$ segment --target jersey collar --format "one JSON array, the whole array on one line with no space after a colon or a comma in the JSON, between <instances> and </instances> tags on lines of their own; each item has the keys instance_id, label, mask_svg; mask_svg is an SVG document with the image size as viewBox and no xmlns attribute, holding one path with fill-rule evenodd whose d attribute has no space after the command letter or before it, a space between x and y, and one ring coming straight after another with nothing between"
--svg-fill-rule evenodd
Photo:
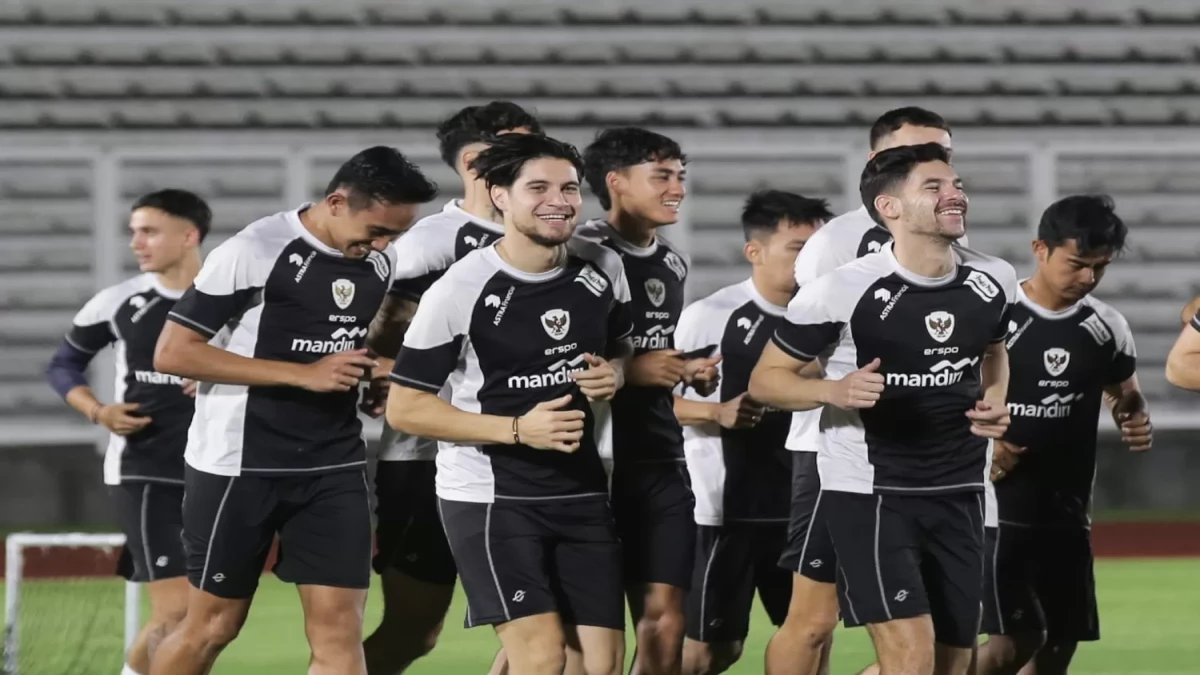
<instances>
[{"instance_id":1,"label":"jersey collar","mask_svg":"<svg viewBox=\"0 0 1200 675\"><path fill-rule=\"evenodd\" d=\"M151 287L157 294L165 298L173 300L177 300L182 297L184 291L170 289L164 286L159 280L156 274L152 273L145 273Z\"/></svg>"},{"instance_id":2,"label":"jersey collar","mask_svg":"<svg viewBox=\"0 0 1200 675\"><path fill-rule=\"evenodd\" d=\"M482 219L462 209L461 204L462 200L456 199L452 199L445 204L443 208L443 213L458 218L465 220L482 228L498 234L503 234L503 226L499 224L489 220Z\"/></svg>"},{"instance_id":3,"label":"jersey collar","mask_svg":"<svg viewBox=\"0 0 1200 675\"><path fill-rule=\"evenodd\" d=\"M494 244L483 249L483 254L495 266L509 276L522 281L533 283L545 282L555 278L563 273L565 266L560 266L545 272L537 273L526 272L518 269L507 262L498 254Z\"/></svg>"},{"instance_id":4,"label":"jersey collar","mask_svg":"<svg viewBox=\"0 0 1200 675\"><path fill-rule=\"evenodd\" d=\"M905 280L916 285L930 287L940 286L950 283L957 277L959 264L961 263L957 250L951 247L951 251L954 257L954 266L948 274L938 278L926 277L915 273L902 266L896 258L893 249L894 241L886 243L881 249L881 253L887 257L896 274Z\"/></svg>"},{"instance_id":5,"label":"jersey collar","mask_svg":"<svg viewBox=\"0 0 1200 675\"><path fill-rule=\"evenodd\" d=\"M754 283L752 277L742 282L743 287L745 291L756 305L765 313L775 316L785 316L787 308L770 302L760 293Z\"/></svg>"},{"instance_id":6,"label":"jersey collar","mask_svg":"<svg viewBox=\"0 0 1200 675\"><path fill-rule=\"evenodd\" d=\"M313 202L305 202L297 208L290 211L286 212L285 217L296 233L307 243L313 248L319 252L327 255L340 258L344 257L343 253L334 248L329 246L318 239L305 227L300 218L300 213L313 206Z\"/></svg>"},{"instance_id":7,"label":"jersey collar","mask_svg":"<svg viewBox=\"0 0 1200 675\"><path fill-rule=\"evenodd\" d=\"M1050 320L1058 320L1068 318L1077 313L1083 305L1084 299L1080 300L1068 307L1064 309L1056 311L1050 310L1037 303L1027 296L1022 285L1028 278L1018 280L1017 287L1017 300L1039 317Z\"/></svg>"},{"instance_id":8,"label":"jersey collar","mask_svg":"<svg viewBox=\"0 0 1200 675\"><path fill-rule=\"evenodd\" d=\"M599 220L602 226L608 229L608 237L614 244L619 249L623 252L636 257L643 258L647 258L653 256L657 251L659 244L657 234L655 234L651 244L647 247L640 247L633 244L628 241L606 220Z\"/></svg>"}]
</instances>

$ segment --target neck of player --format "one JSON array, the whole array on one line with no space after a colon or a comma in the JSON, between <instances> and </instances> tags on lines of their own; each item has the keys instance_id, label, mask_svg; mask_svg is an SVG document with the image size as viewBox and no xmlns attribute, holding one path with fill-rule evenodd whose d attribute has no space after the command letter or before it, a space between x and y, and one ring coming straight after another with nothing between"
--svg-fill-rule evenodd
<instances>
[{"instance_id":1,"label":"neck of player","mask_svg":"<svg viewBox=\"0 0 1200 675\"><path fill-rule=\"evenodd\" d=\"M460 208L465 212L481 220L504 223L495 210L488 190L484 181L480 180L472 181L464 181L464 197L460 203Z\"/></svg>"},{"instance_id":2,"label":"neck of player","mask_svg":"<svg viewBox=\"0 0 1200 675\"><path fill-rule=\"evenodd\" d=\"M506 227L505 235L496 245L496 252L503 260L521 272L536 274L548 272L560 266L565 255L565 245L545 246L537 243L518 231L515 227Z\"/></svg>"},{"instance_id":3,"label":"neck of player","mask_svg":"<svg viewBox=\"0 0 1200 675\"><path fill-rule=\"evenodd\" d=\"M902 233L894 238L893 253L896 259L903 268L919 276L930 278L940 278L952 272L955 265L955 259L951 247L951 241L940 237Z\"/></svg>"},{"instance_id":4,"label":"neck of player","mask_svg":"<svg viewBox=\"0 0 1200 675\"><path fill-rule=\"evenodd\" d=\"M1052 312L1062 311L1072 306L1075 302L1056 293L1036 274L1022 282L1021 287L1027 298L1036 304Z\"/></svg>"},{"instance_id":5,"label":"neck of player","mask_svg":"<svg viewBox=\"0 0 1200 675\"><path fill-rule=\"evenodd\" d=\"M158 282L167 289L178 291L184 291L191 286L201 267L201 253L197 250L188 254L177 264L156 274Z\"/></svg>"},{"instance_id":6,"label":"neck of player","mask_svg":"<svg viewBox=\"0 0 1200 675\"><path fill-rule=\"evenodd\" d=\"M648 249L655 241L655 226L647 220L639 218L614 206L607 215L606 220L622 239L635 246Z\"/></svg>"},{"instance_id":7,"label":"neck of player","mask_svg":"<svg viewBox=\"0 0 1200 675\"><path fill-rule=\"evenodd\" d=\"M761 271L760 267L754 266L751 279L755 289L766 301L778 307L787 307L795 289L790 288L786 289L780 289L771 286L766 277L766 273Z\"/></svg>"}]
</instances>

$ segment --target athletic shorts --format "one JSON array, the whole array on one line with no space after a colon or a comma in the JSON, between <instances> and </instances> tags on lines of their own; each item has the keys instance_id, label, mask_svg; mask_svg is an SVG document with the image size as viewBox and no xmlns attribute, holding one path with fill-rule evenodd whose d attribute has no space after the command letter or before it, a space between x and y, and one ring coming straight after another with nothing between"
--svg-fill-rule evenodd
<instances>
[{"instance_id":1,"label":"athletic shorts","mask_svg":"<svg viewBox=\"0 0 1200 675\"><path fill-rule=\"evenodd\" d=\"M685 464L672 462L623 465L617 462L612 477L612 507L623 550L623 574L626 584L660 583L688 590L691 583L695 545L694 498Z\"/></svg>"},{"instance_id":2,"label":"athletic shorts","mask_svg":"<svg viewBox=\"0 0 1200 675\"><path fill-rule=\"evenodd\" d=\"M951 647L966 648L974 646L979 625L984 573L983 493L960 493L941 495L878 495L823 491L820 499L828 506L827 521L839 562L838 592L841 611L847 626L878 623L930 614L937 642Z\"/></svg>"},{"instance_id":3,"label":"athletic shorts","mask_svg":"<svg viewBox=\"0 0 1200 675\"><path fill-rule=\"evenodd\" d=\"M836 583L837 558L826 524L827 505L821 497L820 481L816 466L817 452L795 452L793 457L791 511L787 534L787 543L778 562L778 566L821 583Z\"/></svg>"},{"instance_id":4,"label":"athletic shorts","mask_svg":"<svg viewBox=\"0 0 1200 675\"><path fill-rule=\"evenodd\" d=\"M369 491L364 470L352 470L308 476L263 477L215 475L186 467L186 497L183 510L185 548L188 556L188 577L193 586L222 598L248 598L254 594L273 540L279 535L279 552L274 574L287 583L361 589L369 587L373 548Z\"/></svg>"},{"instance_id":5,"label":"athletic shorts","mask_svg":"<svg viewBox=\"0 0 1200 675\"><path fill-rule=\"evenodd\" d=\"M783 523L731 523L718 527L697 525L697 540L693 580L686 601L686 636L692 640L711 643L743 641L748 635L751 612L756 589L772 623L777 626L782 625L789 607L792 585L791 574L778 566L777 561L787 538L787 526Z\"/></svg>"},{"instance_id":6,"label":"athletic shorts","mask_svg":"<svg viewBox=\"0 0 1200 675\"><path fill-rule=\"evenodd\" d=\"M582 497L550 501L499 501L492 504L439 500L441 516L467 599L466 627L495 625L533 615L556 612L564 624L624 629L624 599L620 575L621 553L609 506L603 497Z\"/></svg>"},{"instance_id":7,"label":"athletic shorts","mask_svg":"<svg viewBox=\"0 0 1200 675\"><path fill-rule=\"evenodd\" d=\"M376 573L382 573L385 568L395 569L416 580L439 585L453 585L457 577L457 570L438 514L435 487L436 466L434 461L413 460L409 461L381 461L377 464L376 479L376 541L377 551L373 563Z\"/></svg>"},{"instance_id":8,"label":"athletic shorts","mask_svg":"<svg viewBox=\"0 0 1200 675\"><path fill-rule=\"evenodd\" d=\"M108 488L121 527L126 537L126 544L118 565L118 574L128 580L135 582L149 582L184 576L187 570L182 538L184 489L182 485L147 482L126 482Z\"/></svg>"},{"instance_id":9,"label":"athletic shorts","mask_svg":"<svg viewBox=\"0 0 1200 675\"><path fill-rule=\"evenodd\" d=\"M1045 632L1049 643L1096 641L1100 637L1090 532L1082 528L1035 528L1002 524L999 528L988 528L985 566L984 617L981 633L995 635L1014 635Z\"/></svg>"}]
</instances>

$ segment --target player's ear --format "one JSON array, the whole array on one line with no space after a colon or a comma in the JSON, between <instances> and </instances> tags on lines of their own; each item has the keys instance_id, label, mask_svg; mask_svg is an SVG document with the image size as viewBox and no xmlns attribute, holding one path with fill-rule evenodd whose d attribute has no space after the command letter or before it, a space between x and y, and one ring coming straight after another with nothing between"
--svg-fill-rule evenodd
<instances>
[{"instance_id":1,"label":"player's ear","mask_svg":"<svg viewBox=\"0 0 1200 675\"><path fill-rule=\"evenodd\" d=\"M624 184L624 176L618 171L611 171L606 174L605 180L605 184L610 196L617 194L619 190Z\"/></svg>"},{"instance_id":2,"label":"player's ear","mask_svg":"<svg viewBox=\"0 0 1200 675\"><path fill-rule=\"evenodd\" d=\"M492 201L494 208L501 212L505 212L509 210L509 202L508 200L509 194L507 189L501 186L493 185L489 191L489 195Z\"/></svg>"},{"instance_id":3,"label":"player's ear","mask_svg":"<svg viewBox=\"0 0 1200 675\"><path fill-rule=\"evenodd\" d=\"M336 217L341 216L349 211L349 206L347 196L340 187L339 188L326 196L325 201L332 215Z\"/></svg>"},{"instance_id":4,"label":"player's ear","mask_svg":"<svg viewBox=\"0 0 1200 675\"><path fill-rule=\"evenodd\" d=\"M470 164L478 155L480 151L473 149L465 150L459 155L459 171L461 175L470 180L475 180L478 178L477 173L468 168Z\"/></svg>"},{"instance_id":5,"label":"player's ear","mask_svg":"<svg viewBox=\"0 0 1200 675\"><path fill-rule=\"evenodd\" d=\"M1036 261L1040 264L1045 264L1048 259L1050 251L1045 241L1039 239L1032 242L1032 249Z\"/></svg>"},{"instance_id":6,"label":"player's ear","mask_svg":"<svg viewBox=\"0 0 1200 675\"><path fill-rule=\"evenodd\" d=\"M753 265L761 264L763 255L762 244L752 237L745 244L743 249L744 255L749 262Z\"/></svg>"},{"instance_id":7,"label":"player's ear","mask_svg":"<svg viewBox=\"0 0 1200 675\"><path fill-rule=\"evenodd\" d=\"M886 219L894 220L900 218L901 214L900 204L900 200L891 195L885 194L878 194L874 200L874 205L877 212Z\"/></svg>"}]
</instances>

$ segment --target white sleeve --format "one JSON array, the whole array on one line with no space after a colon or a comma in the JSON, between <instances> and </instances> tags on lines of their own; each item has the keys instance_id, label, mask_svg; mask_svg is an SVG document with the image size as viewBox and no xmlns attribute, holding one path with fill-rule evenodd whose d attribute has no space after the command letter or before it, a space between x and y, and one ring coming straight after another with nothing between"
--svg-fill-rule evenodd
<instances>
[{"instance_id":1,"label":"white sleeve","mask_svg":"<svg viewBox=\"0 0 1200 675\"><path fill-rule=\"evenodd\" d=\"M471 312L477 297L464 298L455 286L453 277L442 277L428 289L405 334L403 346L396 359L390 379L400 385L438 394L451 374L457 367L464 340L468 332Z\"/></svg>"}]
</instances>

